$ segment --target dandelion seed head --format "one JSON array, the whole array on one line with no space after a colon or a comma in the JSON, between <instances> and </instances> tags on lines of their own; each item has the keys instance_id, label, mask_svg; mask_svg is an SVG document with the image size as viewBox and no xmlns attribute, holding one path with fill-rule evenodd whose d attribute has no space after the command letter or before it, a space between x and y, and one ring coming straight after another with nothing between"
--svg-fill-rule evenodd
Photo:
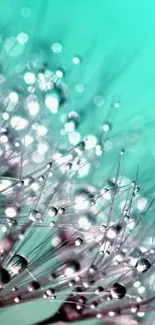
<instances>
[{"instance_id":1,"label":"dandelion seed head","mask_svg":"<svg viewBox=\"0 0 155 325\"><path fill-rule=\"evenodd\" d=\"M83 99L88 87L80 76L70 88L69 75L67 65L62 64L61 58L65 45L55 41L51 44L47 42L47 50L39 44L27 53L26 62L22 64L15 64L9 74L3 71L0 83L1 89L0 104L2 108L0 123L1 127L0 136L0 207L1 211L0 224L0 306L3 307L43 298L47 302L62 301L57 318L64 321L71 321L95 318L110 320L112 324L120 324L123 319L128 322L144 316L151 304L148 299L153 295L154 284L153 272L154 268L154 224L149 216L154 211L148 194L136 175L133 182L129 177L123 177L125 156L130 149L125 143L125 137L119 141L115 136L115 126L111 115L123 105L119 95L107 105L107 99L98 88L89 101L95 111L110 106L110 113L98 122L98 132L93 132L93 128L84 127L87 116L87 104L82 107ZM8 57L18 57L24 50L29 39L29 35L20 31L17 35L4 39L4 49ZM83 62L80 56L73 56L71 64L73 72L82 68ZM22 8L21 15L27 18L31 15L31 9ZM115 149L117 153L117 161L112 159ZM72 91L77 101L72 99ZM110 156L109 163L105 161ZM60 58L59 66L56 62ZM14 77L12 82L10 75Z\"/></svg>"}]
</instances>

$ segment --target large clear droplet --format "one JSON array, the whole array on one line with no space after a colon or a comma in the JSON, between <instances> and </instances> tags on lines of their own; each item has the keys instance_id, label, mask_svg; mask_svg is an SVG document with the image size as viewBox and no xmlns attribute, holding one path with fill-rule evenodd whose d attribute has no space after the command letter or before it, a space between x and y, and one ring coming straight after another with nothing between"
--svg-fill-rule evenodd
<instances>
[{"instance_id":1,"label":"large clear droplet","mask_svg":"<svg viewBox=\"0 0 155 325\"><path fill-rule=\"evenodd\" d=\"M27 268L28 264L28 263L27 259L23 256L19 254L15 254L17 255L14 255L9 263L8 267L9 273L10 271L13 275L18 274L25 270Z\"/></svg>"},{"instance_id":2,"label":"large clear droplet","mask_svg":"<svg viewBox=\"0 0 155 325\"><path fill-rule=\"evenodd\" d=\"M112 287L110 291L111 293L112 298L117 299L121 299L125 296L126 292L126 288L122 285L118 283L115 283Z\"/></svg>"},{"instance_id":3,"label":"large clear droplet","mask_svg":"<svg viewBox=\"0 0 155 325\"><path fill-rule=\"evenodd\" d=\"M0 270L0 287L5 284L9 283L9 282L11 278L9 273L6 269L2 268Z\"/></svg>"}]
</instances>

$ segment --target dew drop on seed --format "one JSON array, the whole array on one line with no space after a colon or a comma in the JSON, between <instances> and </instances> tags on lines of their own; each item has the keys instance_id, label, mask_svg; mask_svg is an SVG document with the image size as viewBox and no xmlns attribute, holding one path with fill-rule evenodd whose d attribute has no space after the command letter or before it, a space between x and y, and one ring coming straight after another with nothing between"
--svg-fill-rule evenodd
<instances>
[{"instance_id":1,"label":"dew drop on seed","mask_svg":"<svg viewBox=\"0 0 155 325\"><path fill-rule=\"evenodd\" d=\"M126 288L122 285L118 283L115 283L112 287L110 291L111 293L112 298L117 299L122 299L126 294Z\"/></svg>"},{"instance_id":2,"label":"dew drop on seed","mask_svg":"<svg viewBox=\"0 0 155 325\"><path fill-rule=\"evenodd\" d=\"M26 186L26 187L32 184L34 180L31 176L29 177L25 177L23 180L24 186Z\"/></svg>"},{"instance_id":3,"label":"dew drop on seed","mask_svg":"<svg viewBox=\"0 0 155 325\"><path fill-rule=\"evenodd\" d=\"M78 56L74 56L76 57L73 57L72 62L76 65L78 65L81 61L81 60Z\"/></svg>"},{"instance_id":4,"label":"dew drop on seed","mask_svg":"<svg viewBox=\"0 0 155 325\"><path fill-rule=\"evenodd\" d=\"M19 254L15 254L17 255L14 255L9 263L8 268L9 272L10 272L15 275L15 274L19 274L20 273L26 269L28 265L28 263L27 259L23 256Z\"/></svg>"},{"instance_id":5,"label":"dew drop on seed","mask_svg":"<svg viewBox=\"0 0 155 325\"><path fill-rule=\"evenodd\" d=\"M53 84L53 88L49 91L48 92L45 96L45 106L54 114L56 114L58 112L59 106L60 106L64 104L66 100L66 96L65 95L64 90L61 86Z\"/></svg>"},{"instance_id":6,"label":"dew drop on seed","mask_svg":"<svg viewBox=\"0 0 155 325\"><path fill-rule=\"evenodd\" d=\"M14 299L15 304L16 303L20 303L21 299L21 297L20 296L16 296Z\"/></svg>"},{"instance_id":7,"label":"dew drop on seed","mask_svg":"<svg viewBox=\"0 0 155 325\"><path fill-rule=\"evenodd\" d=\"M42 219L41 218L41 214L38 210L34 210L30 213L29 218L30 220L35 221Z\"/></svg>"},{"instance_id":8,"label":"dew drop on seed","mask_svg":"<svg viewBox=\"0 0 155 325\"><path fill-rule=\"evenodd\" d=\"M45 179L43 175L41 175L38 180L39 180L40 183L43 183Z\"/></svg>"},{"instance_id":9,"label":"dew drop on seed","mask_svg":"<svg viewBox=\"0 0 155 325\"><path fill-rule=\"evenodd\" d=\"M0 270L0 286L4 284L5 284L9 283L11 278L9 273L6 269L2 268Z\"/></svg>"},{"instance_id":10,"label":"dew drop on seed","mask_svg":"<svg viewBox=\"0 0 155 325\"><path fill-rule=\"evenodd\" d=\"M45 292L45 294L48 296L46 297L50 297L54 295L55 291L53 288L48 288Z\"/></svg>"},{"instance_id":11,"label":"dew drop on seed","mask_svg":"<svg viewBox=\"0 0 155 325\"><path fill-rule=\"evenodd\" d=\"M93 301L90 306L91 308L92 309L98 308L97 307L98 305L96 301Z\"/></svg>"},{"instance_id":12,"label":"dew drop on seed","mask_svg":"<svg viewBox=\"0 0 155 325\"><path fill-rule=\"evenodd\" d=\"M76 283L76 281L74 280L69 281L69 285L68 283L69 287L74 287Z\"/></svg>"},{"instance_id":13,"label":"dew drop on seed","mask_svg":"<svg viewBox=\"0 0 155 325\"><path fill-rule=\"evenodd\" d=\"M109 132L110 131L112 127L111 123L107 122L105 122L102 127L103 131L105 132Z\"/></svg>"},{"instance_id":14,"label":"dew drop on seed","mask_svg":"<svg viewBox=\"0 0 155 325\"><path fill-rule=\"evenodd\" d=\"M48 214L51 218L52 217L56 216L58 212L57 208L53 207L51 207L50 209L49 207Z\"/></svg>"},{"instance_id":15,"label":"dew drop on seed","mask_svg":"<svg viewBox=\"0 0 155 325\"><path fill-rule=\"evenodd\" d=\"M75 246L77 246L77 247L82 245L83 243L83 239L79 237L77 238L76 238L75 242Z\"/></svg>"},{"instance_id":16,"label":"dew drop on seed","mask_svg":"<svg viewBox=\"0 0 155 325\"><path fill-rule=\"evenodd\" d=\"M12 218L16 217L19 212L20 211L19 206L15 205L9 205L11 206L7 206L5 210L5 213L8 218Z\"/></svg>"},{"instance_id":17,"label":"dew drop on seed","mask_svg":"<svg viewBox=\"0 0 155 325\"><path fill-rule=\"evenodd\" d=\"M131 308L131 312L133 313L137 313L138 309L139 311L139 306L137 305L133 305Z\"/></svg>"},{"instance_id":18,"label":"dew drop on seed","mask_svg":"<svg viewBox=\"0 0 155 325\"><path fill-rule=\"evenodd\" d=\"M72 261L68 261L65 266L65 270L64 273L66 277L71 277L77 272L80 270L80 266L79 262L75 260L70 260Z\"/></svg>"},{"instance_id":19,"label":"dew drop on seed","mask_svg":"<svg viewBox=\"0 0 155 325\"><path fill-rule=\"evenodd\" d=\"M105 289L101 286L97 287L95 290L95 294L97 295L103 292L104 290Z\"/></svg>"},{"instance_id":20,"label":"dew drop on seed","mask_svg":"<svg viewBox=\"0 0 155 325\"><path fill-rule=\"evenodd\" d=\"M67 132L71 132L75 130L79 125L79 122L80 118L79 114L74 111L73 111L69 112L69 113L67 117L65 125L65 129Z\"/></svg>"},{"instance_id":21,"label":"dew drop on seed","mask_svg":"<svg viewBox=\"0 0 155 325\"><path fill-rule=\"evenodd\" d=\"M147 272L151 266L151 264L149 260L144 258L140 258L140 260L139 258L135 266L138 272L143 273Z\"/></svg>"},{"instance_id":22,"label":"dew drop on seed","mask_svg":"<svg viewBox=\"0 0 155 325\"><path fill-rule=\"evenodd\" d=\"M29 292L32 292L37 290L40 289L40 285L39 282L35 281L31 282L33 283L28 284L27 289Z\"/></svg>"},{"instance_id":23,"label":"dew drop on seed","mask_svg":"<svg viewBox=\"0 0 155 325\"><path fill-rule=\"evenodd\" d=\"M58 209L58 213L62 215L63 214L65 213L65 208L61 207Z\"/></svg>"},{"instance_id":24,"label":"dew drop on seed","mask_svg":"<svg viewBox=\"0 0 155 325\"><path fill-rule=\"evenodd\" d=\"M79 142L75 147L75 151L78 155L82 155L83 151L84 153L85 147L85 142L83 141Z\"/></svg>"},{"instance_id":25,"label":"dew drop on seed","mask_svg":"<svg viewBox=\"0 0 155 325\"><path fill-rule=\"evenodd\" d=\"M97 270L97 267L95 265L91 265L89 269L89 274L95 274Z\"/></svg>"}]
</instances>

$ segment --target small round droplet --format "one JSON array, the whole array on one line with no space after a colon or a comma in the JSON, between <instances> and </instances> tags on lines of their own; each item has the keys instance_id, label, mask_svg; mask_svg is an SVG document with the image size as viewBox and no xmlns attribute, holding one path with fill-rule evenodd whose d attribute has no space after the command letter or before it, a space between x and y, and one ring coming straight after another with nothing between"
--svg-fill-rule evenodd
<instances>
[{"instance_id":1,"label":"small round droplet","mask_svg":"<svg viewBox=\"0 0 155 325\"><path fill-rule=\"evenodd\" d=\"M28 291L31 292L35 291L39 289L40 289L40 285L39 282L35 281L32 282L32 283L27 286Z\"/></svg>"},{"instance_id":2,"label":"small round droplet","mask_svg":"<svg viewBox=\"0 0 155 325\"><path fill-rule=\"evenodd\" d=\"M137 262L135 268L136 266L137 271L141 273L145 273L146 272L150 269L151 265L150 261L149 260L144 258L140 258Z\"/></svg>"},{"instance_id":3,"label":"small round droplet","mask_svg":"<svg viewBox=\"0 0 155 325\"><path fill-rule=\"evenodd\" d=\"M107 132L111 130L111 124L109 122L105 122L103 125L103 127L102 127L104 132Z\"/></svg>"},{"instance_id":4,"label":"small round droplet","mask_svg":"<svg viewBox=\"0 0 155 325\"><path fill-rule=\"evenodd\" d=\"M71 280L70 282L69 280L69 287L75 287L73 286L77 283L76 282L75 280Z\"/></svg>"},{"instance_id":5,"label":"small round droplet","mask_svg":"<svg viewBox=\"0 0 155 325\"><path fill-rule=\"evenodd\" d=\"M120 103L118 101L114 103L114 108L119 108L120 107Z\"/></svg>"},{"instance_id":6,"label":"small round droplet","mask_svg":"<svg viewBox=\"0 0 155 325\"><path fill-rule=\"evenodd\" d=\"M111 293L112 298L116 299L120 299L124 298L124 297L126 294L126 288L122 285L118 283L115 283L112 287L110 291Z\"/></svg>"},{"instance_id":7,"label":"small round droplet","mask_svg":"<svg viewBox=\"0 0 155 325\"><path fill-rule=\"evenodd\" d=\"M51 47L52 51L56 54L57 54L61 53L62 49L62 45L59 43L53 43Z\"/></svg>"},{"instance_id":8,"label":"small round droplet","mask_svg":"<svg viewBox=\"0 0 155 325\"><path fill-rule=\"evenodd\" d=\"M96 301L93 301L91 304L91 309L95 309L98 305Z\"/></svg>"},{"instance_id":9,"label":"small round droplet","mask_svg":"<svg viewBox=\"0 0 155 325\"><path fill-rule=\"evenodd\" d=\"M78 113L74 111L70 111L68 115L66 121L65 129L68 128L69 128L69 132L72 127L72 131L76 128L77 128L79 124L80 117Z\"/></svg>"},{"instance_id":10,"label":"small round droplet","mask_svg":"<svg viewBox=\"0 0 155 325\"><path fill-rule=\"evenodd\" d=\"M5 213L8 218L12 218L16 217L20 210L19 206L15 205L11 205L7 207L6 206Z\"/></svg>"},{"instance_id":11,"label":"small round droplet","mask_svg":"<svg viewBox=\"0 0 155 325\"><path fill-rule=\"evenodd\" d=\"M43 183L45 178L44 177L42 174L39 178L39 182L42 183Z\"/></svg>"},{"instance_id":12,"label":"small round droplet","mask_svg":"<svg viewBox=\"0 0 155 325\"><path fill-rule=\"evenodd\" d=\"M45 293L47 296L48 297L50 297L54 295L55 291L53 288L50 288L46 290Z\"/></svg>"},{"instance_id":13,"label":"small round droplet","mask_svg":"<svg viewBox=\"0 0 155 325\"><path fill-rule=\"evenodd\" d=\"M35 221L42 219L41 218L41 214L38 210L34 210L30 213L29 218L30 220Z\"/></svg>"},{"instance_id":14,"label":"small round droplet","mask_svg":"<svg viewBox=\"0 0 155 325\"><path fill-rule=\"evenodd\" d=\"M85 143L86 142L82 141L75 146L75 151L78 152L76 153L80 155L84 152L85 148Z\"/></svg>"},{"instance_id":15,"label":"small round droplet","mask_svg":"<svg viewBox=\"0 0 155 325\"><path fill-rule=\"evenodd\" d=\"M82 245L83 243L83 239L79 237L77 239L76 237L75 244L77 247Z\"/></svg>"},{"instance_id":16,"label":"small round droplet","mask_svg":"<svg viewBox=\"0 0 155 325\"><path fill-rule=\"evenodd\" d=\"M19 296L18 296L14 298L14 302L17 303L19 303L21 301L21 297Z\"/></svg>"},{"instance_id":17,"label":"small round droplet","mask_svg":"<svg viewBox=\"0 0 155 325\"><path fill-rule=\"evenodd\" d=\"M73 61L74 64L77 65L80 63L80 58L77 56L75 56L72 61Z\"/></svg>"},{"instance_id":18,"label":"small round droplet","mask_svg":"<svg viewBox=\"0 0 155 325\"><path fill-rule=\"evenodd\" d=\"M62 207L58 209L58 213L62 215L63 214L65 213L65 208Z\"/></svg>"},{"instance_id":19,"label":"small round droplet","mask_svg":"<svg viewBox=\"0 0 155 325\"><path fill-rule=\"evenodd\" d=\"M109 228L106 232L106 237L109 239L115 239L120 232L121 230L121 226L120 225L116 225L116 226L109 227Z\"/></svg>"},{"instance_id":20,"label":"small round droplet","mask_svg":"<svg viewBox=\"0 0 155 325\"><path fill-rule=\"evenodd\" d=\"M49 207L48 214L51 218L52 217L56 216L58 212L57 208L53 207L51 207L50 209Z\"/></svg>"},{"instance_id":21,"label":"small round droplet","mask_svg":"<svg viewBox=\"0 0 155 325\"><path fill-rule=\"evenodd\" d=\"M65 270L64 273L66 277L71 277L77 272L80 270L80 265L78 261L74 260L71 260L67 262L65 266Z\"/></svg>"},{"instance_id":22,"label":"small round droplet","mask_svg":"<svg viewBox=\"0 0 155 325\"><path fill-rule=\"evenodd\" d=\"M97 267L95 265L91 265L89 269L89 273L91 274L95 274L97 270Z\"/></svg>"},{"instance_id":23,"label":"small round droplet","mask_svg":"<svg viewBox=\"0 0 155 325\"><path fill-rule=\"evenodd\" d=\"M29 177L25 177L23 180L24 186L26 186L26 187L32 184L34 180L31 176Z\"/></svg>"},{"instance_id":24,"label":"small round droplet","mask_svg":"<svg viewBox=\"0 0 155 325\"><path fill-rule=\"evenodd\" d=\"M59 85L53 84L53 88L49 91L48 92L45 96L45 106L54 114L56 114L58 111L59 106L63 105L65 103L66 99L65 89L61 86Z\"/></svg>"},{"instance_id":25,"label":"small round droplet","mask_svg":"<svg viewBox=\"0 0 155 325\"><path fill-rule=\"evenodd\" d=\"M103 292L104 290L105 289L101 286L97 287L95 290L95 294L97 295Z\"/></svg>"}]
</instances>

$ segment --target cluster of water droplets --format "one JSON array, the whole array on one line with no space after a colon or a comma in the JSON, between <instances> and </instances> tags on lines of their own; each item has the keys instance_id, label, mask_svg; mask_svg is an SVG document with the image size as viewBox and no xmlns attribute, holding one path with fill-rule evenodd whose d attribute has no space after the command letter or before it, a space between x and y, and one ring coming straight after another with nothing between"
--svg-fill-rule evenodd
<instances>
[{"instance_id":1,"label":"cluster of water droplets","mask_svg":"<svg viewBox=\"0 0 155 325\"><path fill-rule=\"evenodd\" d=\"M153 309L154 298L152 288L154 284L153 274L154 270L154 223L146 222L146 218L153 210L153 202L148 202L146 198L139 194L140 189L137 179L133 182L122 177L120 167L125 151L122 147L119 151L116 170L112 176L104 178L95 186L91 179L91 173L98 167L102 174L102 164L96 164L96 159L110 151L113 143L109 138L112 127L112 122L105 119L99 129L99 136L92 134L82 135L79 130L84 112L71 109L68 102L68 96L69 90L64 79L64 69L52 68L47 58L49 53L40 51L39 55L32 51L23 67L17 67L20 71L17 76L12 67L11 76L2 69L0 87L0 197L0 307L16 304L43 298L53 302L57 299L63 302L59 313L49 318L50 323L61 320L70 321L92 318L118 318L132 315L133 319L144 317L147 311ZM18 56L22 46L22 51L29 38L22 34L15 39L4 40L4 50L11 56ZM101 107L104 103L104 97L97 94L93 100L95 107ZM54 55L58 55L62 49L62 45L58 43L53 43L50 49ZM60 135L53 134L57 126L54 119L57 114L60 118ZM80 65L80 58L75 55L72 60L72 65ZM119 108L121 102L117 101L111 105L113 110ZM75 90L81 93L85 88L78 84ZM11 42L20 43L11 51L10 46ZM67 147L62 138L67 135ZM59 135L64 145L59 144ZM81 180L85 175L88 179ZM42 323L48 325L48 320Z\"/></svg>"}]
</instances>

